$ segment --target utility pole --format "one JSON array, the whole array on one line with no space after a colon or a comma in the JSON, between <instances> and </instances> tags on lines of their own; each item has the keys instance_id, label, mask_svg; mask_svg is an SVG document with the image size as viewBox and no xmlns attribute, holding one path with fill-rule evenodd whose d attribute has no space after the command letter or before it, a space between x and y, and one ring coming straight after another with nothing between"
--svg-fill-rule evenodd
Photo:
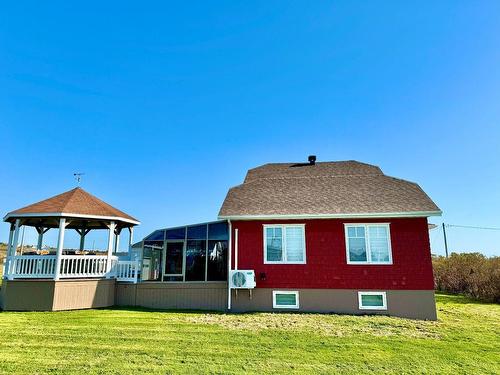
<instances>
[{"instance_id":1,"label":"utility pole","mask_svg":"<svg viewBox=\"0 0 500 375\"><path fill-rule=\"evenodd\" d=\"M443 221L442 226L444 239L444 243L445 247L446 258L448 258L448 251L447 238L446 233L445 224Z\"/></svg>"}]
</instances>

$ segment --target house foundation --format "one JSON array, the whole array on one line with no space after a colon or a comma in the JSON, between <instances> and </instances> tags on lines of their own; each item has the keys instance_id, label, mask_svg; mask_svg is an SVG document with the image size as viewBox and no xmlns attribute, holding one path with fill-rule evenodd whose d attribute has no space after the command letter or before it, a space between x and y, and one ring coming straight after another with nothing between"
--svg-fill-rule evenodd
<instances>
[{"instance_id":1,"label":"house foundation","mask_svg":"<svg viewBox=\"0 0 500 375\"><path fill-rule=\"evenodd\" d=\"M116 305L121 306L138 306L155 309L201 310L218 311L227 311L227 282L199 282L173 283L151 282L143 282L145 283L132 284L118 283L116 290Z\"/></svg>"}]
</instances>

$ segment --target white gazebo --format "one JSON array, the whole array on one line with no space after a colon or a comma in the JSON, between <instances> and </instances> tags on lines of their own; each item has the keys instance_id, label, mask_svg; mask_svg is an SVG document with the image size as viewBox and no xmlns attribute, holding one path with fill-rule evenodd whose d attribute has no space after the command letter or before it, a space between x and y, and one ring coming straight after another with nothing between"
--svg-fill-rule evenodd
<instances>
[{"instance_id":1,"label":"white gazebo","mask_svg":"<svg viewBox=\"0 0 500 375\"><path fill-rule=\"evenodd\" d=\"M130 231L129 242L129 248L133 240L133 227L140 222L78 187L71 190L42 201L8 213L3 219L10 224L10 230L3 278L10 280L29 279L51 279L57 281L61 279L115 278L120 281L137 281L139 266L138 262L128 261L121 261L112 253L119 248L120 235L123 229ZM102 254L92 253L84 250L86 236L91 230L104 229L108 230L107 252ZM22 226L34 227L38 233L37 249L33 249L30 255L21 254L18 250L19 236ZM80 236L79 250L74 251L64 250L65 230L75 230ZM44 234L53 228L58 231L57 249L50 251L42 249L43 239Z\"/></svg>"}]
</instances>

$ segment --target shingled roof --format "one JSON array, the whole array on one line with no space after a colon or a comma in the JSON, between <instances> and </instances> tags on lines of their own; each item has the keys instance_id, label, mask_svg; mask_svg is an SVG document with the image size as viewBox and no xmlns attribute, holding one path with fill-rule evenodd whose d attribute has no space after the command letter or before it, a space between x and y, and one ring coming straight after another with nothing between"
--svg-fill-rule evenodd
<instances>
[{"instance_id":1,"label":"shingled roof","mask_svg":"<svg viewBox=\"0 0 500 375\"><path fill-rule=\"evenodd\" d=\"M248 171L244 183L230 189L219 212L219 218L312 217L351 217L425 216L440 215L441 211L419 186L415 183L387 176L376 166L355 161L341 161L337 162L303 163L305 164L282 163L266 164Z\"/></svg>"},{"instance_id":2,"label":"shingled roof","mask_svg":"<svg viewBox=\"0 0 500 375\"><path fill-rule=\"evenodd\" d=\"M52 214L59 216L73 216L86 215L94 217L107 217L134 223L139 224L138 220L92 195L78 187L71 190L44 200L10 212L6 215L5 220L39 214L45 216Z\"/></svg>"}]
</instances>

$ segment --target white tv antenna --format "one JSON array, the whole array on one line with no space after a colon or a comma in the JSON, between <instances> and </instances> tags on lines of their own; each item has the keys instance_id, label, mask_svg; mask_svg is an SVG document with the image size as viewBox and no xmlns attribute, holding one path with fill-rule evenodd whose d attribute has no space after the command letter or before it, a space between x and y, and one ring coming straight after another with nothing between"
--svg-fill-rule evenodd
<instances>
[{"instance_id":1,"label":"white tv antenna","mask_svg":"<svg viewBox=\"0 0 500 375\"><path fill-rule=\"evenodd\" d=\"M79 172L73 174L76 181L77 181L77 185L80 186L81 179L84 174L85 176L85 173Z\"/></svg>"}]
</instances>

